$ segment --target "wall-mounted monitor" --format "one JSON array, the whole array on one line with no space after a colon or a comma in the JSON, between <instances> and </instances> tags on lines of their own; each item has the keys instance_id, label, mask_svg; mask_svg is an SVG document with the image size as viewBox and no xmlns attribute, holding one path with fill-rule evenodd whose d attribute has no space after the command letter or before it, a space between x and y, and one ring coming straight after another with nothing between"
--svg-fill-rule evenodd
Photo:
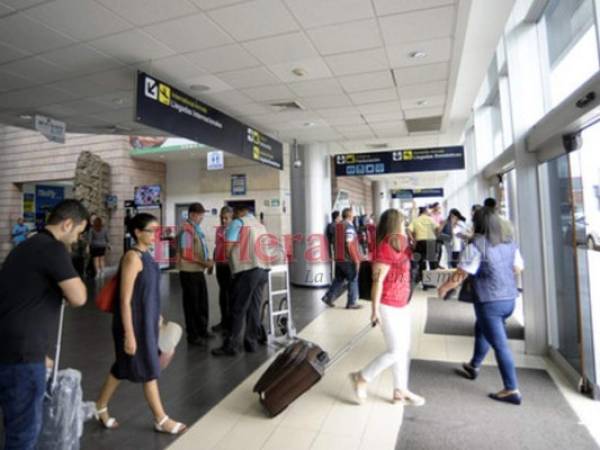
<instances>
[{"instance_id":1,"label":"wall-mounted monitor","mask_svg":"<svg viewBox=\"0 0 600 450\"><path fill-rule=\"evenodd\" d=\"M161 185L145 185L135 187L134 195L134 199L136 206L146 206L159 205L160 203Z\"/></svg>"}]
</instances>

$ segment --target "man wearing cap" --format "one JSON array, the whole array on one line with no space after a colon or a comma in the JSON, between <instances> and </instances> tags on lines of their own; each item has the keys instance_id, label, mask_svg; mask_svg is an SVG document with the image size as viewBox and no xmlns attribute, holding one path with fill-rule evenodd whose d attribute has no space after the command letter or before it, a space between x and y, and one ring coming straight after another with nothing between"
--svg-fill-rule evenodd
<instances>
[{"instance_id":1,"label":"man wearing cap","mask_svg":"<svg viewBox=\"0 0 600 450\"><path fill-rule=\"evenodd\" d=\"M216 336L208 331L209 310L207 285L204 273L207 269L212 269L214 262L209 259L209 253L205 234L200 226L205 214L205 210L201 203L192 203L188 209L188 219L183 225L178 238L177 264L179 271L183 297L183 305L186 325L187 339L190 344L203 344L205 339L213 338Z\"/></svg>"}]
</instances>

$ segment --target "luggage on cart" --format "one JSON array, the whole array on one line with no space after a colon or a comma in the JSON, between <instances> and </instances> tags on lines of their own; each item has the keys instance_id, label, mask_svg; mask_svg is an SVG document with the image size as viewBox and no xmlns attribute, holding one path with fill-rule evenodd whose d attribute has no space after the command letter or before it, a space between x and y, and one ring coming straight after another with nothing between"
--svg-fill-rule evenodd
<instances>
[{"instance_id":1,"label":"luggage on cart","mask_svg":"<svg viewBox=\"0 0 600 450\"><path fill-rule=\"evenodd\" d=\"M37 450L77 450L81 447L79 441L83 433L83 423L92 417L95 407L94 402L82 402L81 372L73 369L58 370L62 337L62 328L65 306L62 304L59 325L59 331L53 372L48 382L47 391L44 398L43 413L43 423L37 444Z\"/></svg>"},{"instance_id":2,"label":"luggage on cart","mask_svg":"<svg viewBox=\"0 0 600 450\"><path fill-rule=\"evenodd\" d=\"M374 327L370 324L364 328L345 346L331 358L321 347L314 343L299 339L291 344L280 354L276 358L256 384L253 391L258 393L261 402L271 417L276 416L297 398L307 391L322 378L326 370L342 358L361 339Z\"/></svg>"}]
</instances>

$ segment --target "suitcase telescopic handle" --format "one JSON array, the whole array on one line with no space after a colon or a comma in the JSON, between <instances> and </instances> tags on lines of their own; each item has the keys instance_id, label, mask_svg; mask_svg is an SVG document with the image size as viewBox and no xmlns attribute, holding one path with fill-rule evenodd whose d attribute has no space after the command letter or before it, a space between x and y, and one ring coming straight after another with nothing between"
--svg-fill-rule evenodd
<instances>
[{"instance_id":1,"label":"suitcase telescopic handle","mask_svg":"<svg viewBox=\"0 0 600 450\"><path fill-rule=\"evenodd\" d=\"M326 365L326 369L329 369L331 367L341 359L361 340L376 326L376 323L370 323L363 328L344 346L340 349L332 356L330 360Z\"/></svg>"},{"instance_id":2,"label":"suitcase telescopic handle","mask_svg":"<svg viewBox=\"0 0 600 450\"><path fill-rule=\"evenodd\" d=\"M48 384L51 393L53 392L57 382L58 369L59 365L62 343L63 325L64 319L64 315L66 302L63 299L61 305L58 328L57 339L53 368L50 382Z\"/></svg>"}]
</instances>

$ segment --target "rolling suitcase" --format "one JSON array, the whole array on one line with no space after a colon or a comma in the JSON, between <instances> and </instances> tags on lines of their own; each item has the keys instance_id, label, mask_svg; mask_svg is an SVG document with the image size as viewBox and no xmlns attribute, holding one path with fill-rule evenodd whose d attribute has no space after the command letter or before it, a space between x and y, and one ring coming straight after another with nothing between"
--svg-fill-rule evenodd
<instances>
[{"instance_id":1,"label":"rolling suitcase","mask_svg":"<svg viewBox=\"0 0 600 450\"><path fill-rule=\"evenodd\" d=\"M307 391L323 377L326 370L342 358L361 339L370 331L373 325L369 324L364 328L345 346L330 359L329 355L318 345L309 341L298 339L291 344L278 356L261 377L256 384L253 391L258 393L260 401L270 416L274 417L280 413L297 398Z\"/></svg>"},{"instance_id":2,"label":"rolling suitcase","mask_svg":"<svg viewBox=\"0 0 600 450\"><path fill-rule=\"evenodd\" d=\"M92 417L95 410L95 403L82 401L81 372L71 369L58 370L60 355L65 304L63 303L60 314L58 338L53 371L48 381L48 387L45 395L43 409L43 422L36 448L38 450L78 450L80 446L80 438L83 433L83 426L85 421Z\"/></svg>"}]
</instances>

